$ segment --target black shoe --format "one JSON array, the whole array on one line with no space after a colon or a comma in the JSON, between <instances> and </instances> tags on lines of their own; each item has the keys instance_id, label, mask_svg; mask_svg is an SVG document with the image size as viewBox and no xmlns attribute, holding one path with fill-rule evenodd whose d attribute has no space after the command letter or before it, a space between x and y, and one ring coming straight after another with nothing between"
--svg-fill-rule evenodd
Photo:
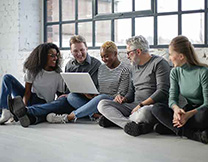
<instances>
[{"instance_id":1,"label":"black shoe","mask_svg":"<svg viewBox=\"0 0 208 162\"><path fill-rule=\"evenodd\" d=\"M162 124L161 123L157 123L156 125L155 123L153 130L157 133L162 134L160 135L165 135L176 134L174 132Z\"/></svg>"},{"instance_id":2,"label":"black shoe","mask_svg":"<svg viewBox=\"0 0 208 162\"><path fill-rule=\"evenodd\" d=\"M146 134L152 131L152 126L150 124L144 123L138 123L138 124L132 121L132 122L126 124L124 128L124 131L128 134L134 136L138 136L142 134Z\"/></svg>"},{"instance_id":3,"label":"black shoe","mask_svg":"<svg viewBox=\"0 0 208 162\"><path fill-rule=\"evenodd\" d=\"M192 139L193 139L193 140L201 142L205 144L208 144L208 130L203 130L205 131L198 131L193 133L193 138L189 138Z\"/></svg>"},{"instance_id":4,"label":"black shoe","mask_svg":"<svg viewBox=\"0 0 208 162\"><path fill-rule=\"evenodd\" d=\"M16 123L18 120L18 119L16 115L14 114L12 104L13 104L13 100L11 96L9 95L8 94L7 99L8 108L13 116L13 117Z\"/></svg>"},{"instance_id":5,"label":"black shoe","mask_svg":"<svg viewBox=\"0 0 208 162\"><path fill-rule=\"evenodd\" d=\"M24 127L28 127L30 125L30 121L27 115L27 110L25 106L21 97L19 96L16 97L12 99L10 97L8 100L8 104L10 108L10 110L17 118L20 122L20 124Z\"/></svg>"},{"instance_id":6,"label":"black shoe","mask_svg":"<svg viewBox=\"0 0 208 162\"><path fill-rule=\"evenodd\" d=\"M99 121L99 125L102 127L106 128L108 127L112 127L115 126L113 127L117 126L116 127L118 126L103 116L101 116Z\"/></svg>"}]
</instances>

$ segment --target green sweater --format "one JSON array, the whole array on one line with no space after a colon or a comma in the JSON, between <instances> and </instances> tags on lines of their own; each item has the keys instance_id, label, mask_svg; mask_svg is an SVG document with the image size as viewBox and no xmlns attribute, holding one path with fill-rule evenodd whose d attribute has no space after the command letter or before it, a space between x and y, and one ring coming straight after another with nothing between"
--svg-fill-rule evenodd
<instances>
[{"instance_id":1,"label":"green sweater","mask_svg":"<svg viewBox=\"0 0 208 162\"><path fill-rule=\"evenodd\" d=\"M170 81L169 100L169 105L171 109L174 104L178 105L179 95L180 94L184 97L185 97L187 101L189 104L200 105L197 109L197 110L203 107L207 107L208 109L208 68L204 67L195 66L191 66L187 64L182 65L184 66L174 68L171 70L170 77Z\"/></svg>"}]
</instances>

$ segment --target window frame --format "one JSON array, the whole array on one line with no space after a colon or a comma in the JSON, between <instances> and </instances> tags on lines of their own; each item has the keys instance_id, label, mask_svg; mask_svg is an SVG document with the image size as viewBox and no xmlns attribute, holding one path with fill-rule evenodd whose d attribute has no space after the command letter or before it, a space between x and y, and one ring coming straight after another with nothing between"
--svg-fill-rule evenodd
<instances>
[{"instance_id":1,"label":"window frame","mask_svg":"<svg viewBox=\"0 0 208 162\"><path fill-rule=\"evenodd\" d=\"M182 15L185 14L200 13L204 13L204 43L202 44L194 44L195 47L202 47L200 48L208 47L208 0L204 0L204 9L182 11L182 0L178 0L178 11L172 12L162 12L158 13L157 10L158 0L151 0L151 10L135 11L135 0L132 0L132 7L133 11L131 12L124 12L114 13L114 0L112 0L112 6L111 4L112 12L113 13L107 14L99 14L98 11L98 0L92 0L92 18L84 19L78 19L78 0L75 0L75 18L74 20L66 21L62 21L62 0L59 0L59 21L53 22L47 22L47 0L43 0L44 9L44 42L48 41L47 40L47 27L53 25L59 25L59 46L61 50L68 50L71 48L69 47L62 47L62 25L65 24L69 24L74 23L75 25L75 34L78 34L78 23L83 22L92 22L92 46L87 47L90 49L98 49L101 47L99 46L95 46L96 39L95 30L96 21L109 20L111 21L111 40L114 41L114 21L118 19L122 19L129 18L131 19L132 32L131 35L134 36L135 34L135 18L142 17L149 17L149 16L153 17L154 30L153 33L153 45L150 45L150 48L166 48L169 46L167 45L158 45L158 21L157 21L159 16L178 15L178 35L182 35ZM125 46L118 46L119 49L124 49L127 47Z\"/></svg>"}]
</instances>

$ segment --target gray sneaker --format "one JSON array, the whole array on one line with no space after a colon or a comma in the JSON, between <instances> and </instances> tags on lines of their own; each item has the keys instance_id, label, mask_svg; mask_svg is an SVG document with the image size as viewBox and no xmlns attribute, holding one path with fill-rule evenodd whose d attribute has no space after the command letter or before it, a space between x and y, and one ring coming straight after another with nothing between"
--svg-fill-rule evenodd
<instances>
[{"instance_id":1,"label":"gray sneaker","mask_svg":"<svg viewBox=\"0 0 208 162\"><path fill-rule=\"evenodd\" d=\"M67 114L59 114L51 113L47 115L46 120L50 123L68 123L69 122L67 116L69 115Z\"/></svg>"}]
</instances>

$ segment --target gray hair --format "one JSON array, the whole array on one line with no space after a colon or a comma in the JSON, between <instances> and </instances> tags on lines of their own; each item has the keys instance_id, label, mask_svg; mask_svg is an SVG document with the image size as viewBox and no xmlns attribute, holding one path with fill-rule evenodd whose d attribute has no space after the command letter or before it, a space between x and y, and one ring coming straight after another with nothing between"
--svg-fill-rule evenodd
<instances>
[{"instance_id":1,"label":"gray hair","mask_svg":"<svg viewBox=\"0 0 208 162\"><path fill-rule=\"evenodd\" d=\"M130 46L131 46L132 49L139 49L143 52L141 53L145 53L149 52L149 44L147 40L141 35L137 36L135 36L126 40L126 44Z\"/></svg>"}]
</instances>

